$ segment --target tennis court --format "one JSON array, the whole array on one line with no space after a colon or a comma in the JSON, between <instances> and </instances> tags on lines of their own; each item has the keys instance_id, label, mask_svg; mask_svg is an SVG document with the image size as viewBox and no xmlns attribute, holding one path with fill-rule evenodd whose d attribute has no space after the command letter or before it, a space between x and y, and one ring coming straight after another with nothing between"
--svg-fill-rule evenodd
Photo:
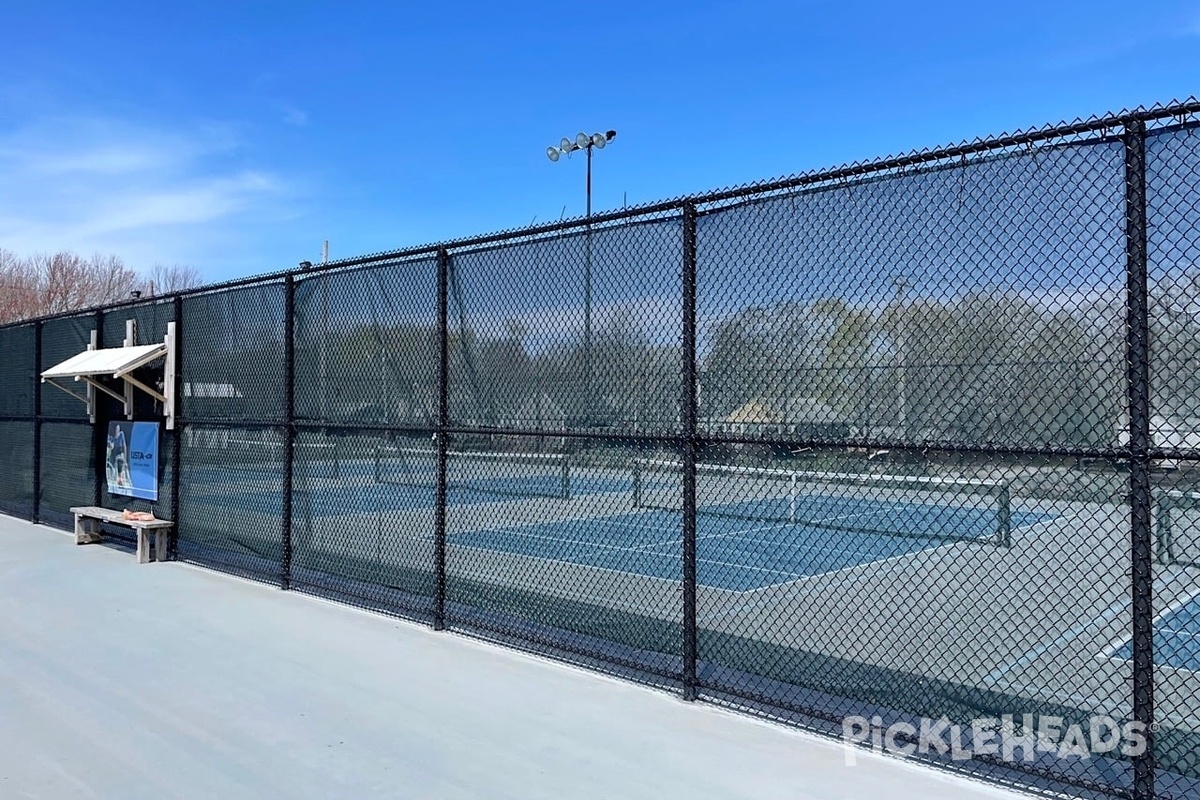
<instances>
[{"instance_id":1,"label":"tennis court","mask_svg":"<svg viewBox=\"0 0 1200 800\"><path fill-rule=\"evenodd\" d=\"M696 466L698 584L723 591L747 592L947 546L1008 548L1013 529L1051 519L1051 514L1011 511L1004 483L907 476L847 474L704 464ZM680 581L682 560L682 464L640 459L618 467L581 467L559 454L450 453L447 459L447 498L451 511L447 534L449 546L615 571L648 578ZM293 506L302 518L314 519L432 510L437 504L435 451L383 447L371 459L309 460L298 472ZM220 492L220 502L270 515L279 501L276 487L244 483L241 493ZM505 505L514 513L486 513L468 509L488 504ZM432 531L422 524L412 540L432 541ZM523 515L518 509L536 506L537 514Z\"/></svg>"},{"instance_id":2,"label":"tennis court","mask_svg":"<svg viewBox=\"0 0 1200 800\"><path fill-rule=\"evenodd\" d=\"M701 509L697 519L697 583L726 591L745 592L949 545L945 537L900 535L789 522L750 523L718 512L723 509ZM679 580L682 556L681 517L676 513L656 508L635 513L450 534L450 544L607 569L667 580ZM957 510L963 516L955 523L960 534L973 524L980 546L995 547L987 542L991 531L982 523L987 514L977 510L884 503L873 510L876 519L882 514L898 521L898 527L917 526L919 517L954 517ZM1044 515L1022 513L1014 515L1014 524L1026 525L1049 518ZM869 515L866 500L855 505L861 515ZM742 503L738 511L750 511L756 503ZM829 503L832 498L812 498L817 503Z\"/></svg>"},{"instance_id":3,"label":"tennis court","mask_svg":"<svg viewBox=\"0 0 1200 800\"><path fill-rule=\"evenodd\" d=\"M1154 624L1154 661L1156 665L1200 673L1200 594L1159 617ZM1113 656L1119 659L1132 660L1132 643L1127 643Z\"/></svg>"}]
</instances>

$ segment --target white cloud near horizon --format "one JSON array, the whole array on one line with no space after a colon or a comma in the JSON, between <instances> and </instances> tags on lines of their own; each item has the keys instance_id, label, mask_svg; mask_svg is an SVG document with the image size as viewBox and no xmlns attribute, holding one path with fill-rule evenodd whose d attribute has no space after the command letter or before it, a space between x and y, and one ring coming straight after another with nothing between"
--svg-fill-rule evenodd
<instances>
[{"instance_id":1,"label":"white cloud near horizon","mask_svg":"<svg viewBox=\"0 0 1200 800\"><path fill-rule=\"evenodd\" d=\"M242 218L287 217L288 185L278 174L247 164L244 144L231 126L205 125L170 129L128 124L113 120L55 118L7 131L0 126L0 173L6 176L0 187L0 247L21 255L65 250L116 255L134 269L147 270L155 263L184 263L204 270L205 254L222 245L233 247Z\"/></svg>"}]
</instances>

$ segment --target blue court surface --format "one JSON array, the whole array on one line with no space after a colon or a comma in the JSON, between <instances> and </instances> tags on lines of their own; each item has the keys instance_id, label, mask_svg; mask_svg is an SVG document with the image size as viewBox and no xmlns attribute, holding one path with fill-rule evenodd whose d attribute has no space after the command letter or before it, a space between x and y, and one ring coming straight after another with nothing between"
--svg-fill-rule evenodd
<instances>
[{"instance_id":1,"label":"blue court surface","mask_svg":"<svg viewBox=\"0 0 1200 800\"><path fill-rule=\"evenodd\" d=\"M757 523L700 513L697 519L697 582L705 586L732 591L748 591L947 545L944 539L897 536L789 523ZM463 546L609 569L670 580L679 580L682 557L680 515L676 512L651 510L638 513L594 519L578 519L505 529L473 531L451 535L450 546ZM1028 524L1034 515L1014 515L1014 524Z\"/></svg>"},{"instance_id":2,"label":"blue court surface","mask_svg":"<svg viewBox=\"0 0 1200 800\"><path fill-rule=\"evenodd\" d=\"M1178 608L1158 618L1154 624L1153 647L1155 665L1200 672L1200 596L1196 596ZM1114 657L1125 660L1132 660L1132 641L1115 652Z\"/></svg>"},{"instance_id":3,"label":"blue court surface","mask_svg":"<svg viewBox=\"0 0 1200 800\"><path fill-rule=\"evenodd\" d=\"M700 504L697 522L697 575L699 584L729 591L749 591L961 542L977 547L996 547L999 515L996 508L865 499L852 497L803 495L794 500L808 520L789 521L789 502L771 496L733 503ZM499 529L454 530L477 524L467 511L452 515L450 545L608 569L655 578L679 581L682 561L681 511L633 508L632 479L572 476L570 500L556 499L562 479L555 475L480 477L463 486L450 485L447 500L451 508L543 497L569 512L572 503L590 495L611 495L590 508L603 514ZM341 479L355 476L364 467L344 464L336 475L309 474L310 481L298 480L293 505L295 514L312 518L406 510L435 509L437 496L433 485L413 486L378 483L340 484ZM245 511L278 515L282 503L276 486L255 488L251 485L238 492L185 491L186 502L215 503ZM1045 514L1012 512L1009 525L1014 529L1052 518ZM492 517L480 515L477 525L486 526ZM218 483L229 485L228 474Z\"/></svg>"}]
</instances>

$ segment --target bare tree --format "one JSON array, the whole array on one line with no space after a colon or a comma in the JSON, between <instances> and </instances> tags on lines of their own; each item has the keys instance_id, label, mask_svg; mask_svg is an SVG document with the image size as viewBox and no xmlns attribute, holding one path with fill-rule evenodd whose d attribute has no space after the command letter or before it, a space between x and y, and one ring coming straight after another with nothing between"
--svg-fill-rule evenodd
<instances>
[{"instance_id":1,"label":"bare tree","mask_svg":"<svg viewBox=\"0 0 1200 800\"><path fill-rule=\"evenodd\" d=\"M0 323L9 322L48 314L63 313L112 302L129 297L130 291L139 285L140 277L115 256L94 255L88 260L74 253L37 254L26 258L20 258L7 251L0 252Z\"/></svg>"},{"instance_id":2,"label":"bare tree","mask_svg":"<svg viewBox=\"0 0 1200 800\"><path fill-rule=\"evenodd\" d=\"M178 264L165 265L157 262L147 274L148 287L147 294L153 296L159 294L166 294L195 288L203 284L203 276L198 270L190 266Z\"/></svg>"},{"instance_id":3,"label":"bare tree","mask_svg":"<svg viewBox=\"0 0 1200 800\"><path fill-rule=\"evenodd\" d=\"M61 252L52 255L40 254L29 259L38 280L39 308L35 309L35 314L51 314L73 311L126 298L139 283L138 274L127 268L117 256L93 255L90 260L73 253Z\"/></svg>"},{"instance_id":4,"label":"bare tree","mask_svg":"<svg viewBox=\"0 0 1200 800\"><path fill-rule=\"evenodd\" d=\"M36 276L28 263L9 251L0 249L0 324L35 315L29 312L37 307L37 283Z\"/></svg>"},{"instance_id":5,"label":"bare tree","mask_svg":"<svg viewBox=\"0 0 1200 800\"><path fill-rule=\"evenodd\" d=\"M51 314L68 312L128 299L132 291L139 291L149 296L195 288L203 282L199 271L189 266L156 264L147 275L129 269L118 256L96 254L87 259L73 252L42 253L23 258L0 248L0 324Z\"/></svg>"}]
</instances>

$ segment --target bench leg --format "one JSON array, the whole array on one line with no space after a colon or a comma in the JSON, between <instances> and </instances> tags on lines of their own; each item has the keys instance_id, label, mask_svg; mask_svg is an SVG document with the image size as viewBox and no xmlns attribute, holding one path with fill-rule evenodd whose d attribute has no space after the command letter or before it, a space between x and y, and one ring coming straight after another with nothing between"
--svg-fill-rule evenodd
<instances>
[{"instance_id":1,"label":"bench leg","mask_svg":"<svg viewBox=\"0 0 1200 800\"><path fill-rule=\"evenodd\" d=\"M75 532L76 544L80 545L98 543L101 541L101 535L99 531L98 521L93 519L76 514L75 517Z\"/></svg>"},{"instance_id":2,"label":"bench leg","mask_svg":"<svg viewBox=\"0 0 1200 800\"><path fill-rule=\"evenodd\" d=\"M137 529L137 563L141 564L148 563L150 559L149 554L150 545L148 532L144 529Z\"/></svg>"},{"instance_id":3,"label":"bench leg","mask_svg":"<svg viewBox=\"0 0 1200 800\"><path fill-rule=\"evenodd\" d=\"M163 562L167 560L167 545L168 539L166 531L162 529L158 529L155 533L155 542L154 546L155 552L155 561L159 562Z\"/></svg>"}]
</instances>

